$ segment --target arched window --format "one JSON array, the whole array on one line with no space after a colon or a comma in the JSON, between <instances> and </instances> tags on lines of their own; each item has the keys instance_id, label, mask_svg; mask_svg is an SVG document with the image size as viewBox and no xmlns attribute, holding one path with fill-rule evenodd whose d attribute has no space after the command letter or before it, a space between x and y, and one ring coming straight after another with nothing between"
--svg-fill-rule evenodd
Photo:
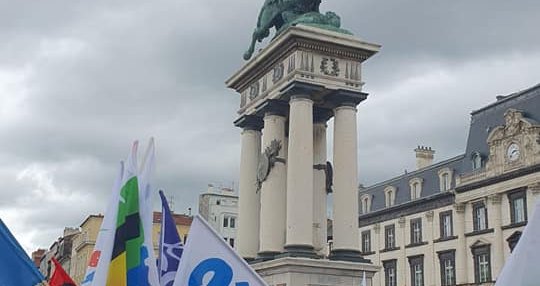
<instances>
[{"instance_id":1,"label":"arched window","mask_svg":"<svg viewBox=\"0 0 540 286\"><path fill-rule=\"evenodd\" d=\"M438 171L440 186L440 191L442 192L450 190L452 187L453 172L451 169L447 168L444 168Z\"/></svg>"},{"instance_id":2,"label":"arched window","mask_svg":"<svg viewBox=\"0 0 540 286\"><path fill-rule=\"evenodd\" d=\"M483 160L482 155L478 152L474 152L471 157L472 165L473 170L475 170L479 169L483 167Z\"/></svg>"},{"instance_id":3,"label":"arched window","mask_svg":"<svg viewBox=\"0 0 540 286\"><path fill-rule=\"evenodd\" d=\"M384 191L385 195L385 205L386 207L390 207L394 205L395 203L396 188L392 186L387 186Z\"/></svg>"},{"instance_id":4,"label":"arched window","mask_svg":"<svg viewBox=\"0 0 540 286\"><path fill-rule=\"evenodd\" d=\"M409 181L410 189L411 200L415 200L420 198L421 196L422 189L423 179L419 178L414 178Z\"/></svg>"},{"instance_id":5,"label":"arched window","mask_svg":"<svg viewBox=\"0 0 540 286\"><path fill-rule=\"evenodd\" d=\"M363 194L360 199L361 203L361 209L363 214L369 213L371 210L371 195L367 194Z\"/></svg>"}]
</instances>

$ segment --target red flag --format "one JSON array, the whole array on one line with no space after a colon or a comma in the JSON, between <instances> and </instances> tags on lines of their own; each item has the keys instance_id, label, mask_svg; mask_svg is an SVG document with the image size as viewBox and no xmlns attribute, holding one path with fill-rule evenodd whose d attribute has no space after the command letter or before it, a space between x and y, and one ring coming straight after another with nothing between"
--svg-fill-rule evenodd
<instances>
[{"instance_id":1,"label":"red flag","mask_svg":"<svg viewBox=\"0 0 540 286\"><path fill-rule=\"evenodd\" d=\"M52 260L55 266L53 274L49 282L50 286L76 286L75 282L69 276L62 267L60 263L53 257L52 256Z\"/></svg>"}]
</instances>

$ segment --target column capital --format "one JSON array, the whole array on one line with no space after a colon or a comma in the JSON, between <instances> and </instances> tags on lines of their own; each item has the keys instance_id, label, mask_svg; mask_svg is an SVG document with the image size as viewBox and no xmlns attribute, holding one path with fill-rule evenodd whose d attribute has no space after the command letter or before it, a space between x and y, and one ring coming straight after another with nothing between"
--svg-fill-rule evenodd
<instances>
[{"instance_id":1,"label":"column capital","mask_svg":"<svg viewBox=\"0 0 540 286\"><path fill-rule=\"evenodd\" d=\"M260 131L263 127L264 124L262 118L258 116L254 115L244 115L233 122L236 127L244 128L242 129L247 130L251 130Z\"/></svg>"},{"instance_id":2,"label":"column capital","mask_svg":"<svg viewBox=\"0 0 540 286\"><path fill-rule=\"evenodd\" d=\"M299 97L305 98L312 99L314 94L324 91L324 86L315 84L293 81L286 86L280 90L282 100L289 100L294 97L298 98Z\"/></svg>"},{"instance_id":3,"label":"column capital","mask_svg":"<svg viewBox=\"0 0 540 286\"><path fill-rule=\"evenodd\" d=\"M488 196L488 200L490 203L495 205L496 203L497 205L500 204L502 201L502 196L499 194L493 194Z\"/></svg>"},{"instance_id":4,"label":"column capital","mask_svg":"<svg viewBox=\"0 0 540 286\"><path fill-rule=\"evenodd\" d=\"M428 222L432 222L433 220L434 215L434 211L432 210L428 211L425 214L426 218Z\"/></svg>"},{"instance_id":5,"label":"column capital","mask_svg":"<svg viewBox=\"0 0 540 286\"><path fill-rule=\"evenodd\" d=\"M456 212L457 213L463 213L465 212L466 204L464 203L456 203L454 204L454 208Z\"/></svg>"},{"instance_id":6,"label":"column capital","mask_svg":"<svg viewBox=\"0 0 540 286\"><path fill-rule=\"evenodd\" d=\"M284 101L271 99L272 100L267 100L260 104L256 107L256 114L262 117L269 115L275 115L284 117L287 116L289 109L288 103Z\"/></svg>"},{"instance_id":7,"label":"column capital","mask_svg":"<svg viewBox=\"0 0 540 286\"><path fill-rule=\"evenodd\" d=\"M367 99L368 95L367 93L350 91L348 90L338 89L327 95L325 99L326 99L332 108L337 108L342 106L346 106L355 107L361 102L366 99Z\"/></svg>"},{"instance_id":8,"label":"column capital","mask_svg":"<svg viewBox=\"0 0 540 286\"><path fill-rule=\"evenodd\" d=\"M320 124L324 123L324 124L334 115L333 110L327 108L319 107L315 106L313 109L313 118L314 124Z\"/></svg>"},{"instance_id":9,"label":"column capital","mask_svg":"<svg viewBox=\"0 0 540 286\"><path fill-rule=\"evenodd\" d=\"M530 190L532 194L540 194L540 182L539 182L532 184L528 186L528 190Z\"/></svg>"}]
</instances>

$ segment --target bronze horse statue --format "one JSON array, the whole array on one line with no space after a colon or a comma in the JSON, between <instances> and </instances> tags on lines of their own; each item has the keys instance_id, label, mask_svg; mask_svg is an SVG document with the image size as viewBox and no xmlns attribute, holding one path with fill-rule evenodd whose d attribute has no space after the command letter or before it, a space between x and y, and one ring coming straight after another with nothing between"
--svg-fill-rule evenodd
<instances>
[{"instance_id":1,"label":"bronze horse statue","mask_svg":"<svg viewBox=\"0 0 540 286\"><path fill-rule=\"evenodd\" d=\"M256 42L260 42L270 35L270 29L275 27L276 35L280 32L282 27L293 21L300 16L312 12L319 13L319 7L322 0L265 0L264 4L259 14L256 27L253 33L251 43L248 49L244 54L244 59L249 60L253 54Z\"/></svg>"}]
</instances>

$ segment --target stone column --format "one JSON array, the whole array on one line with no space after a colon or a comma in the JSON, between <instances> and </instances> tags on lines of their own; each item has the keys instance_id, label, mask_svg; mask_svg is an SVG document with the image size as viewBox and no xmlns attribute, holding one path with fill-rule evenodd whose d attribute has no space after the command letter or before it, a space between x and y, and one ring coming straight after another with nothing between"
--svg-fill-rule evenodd
<instances>
[{"instance_id":1,"label":"stone column","mask_svg":"<svg viewBox=\"0 0 540 286\"><path fill-rule=\"evenodd\" d=\"M357 138L356 103L342 103L334 109L334 159L333 157L334 166L333 218L333 249L330 259L341 260L364 261L360 254L360 246L358 224L358 190L357 167Z\"/></svg>"},{"instance_id":2,"label":"stone column","mask_svg":"<svg viewBox=\"0 0 540 286\"><path fill-rule=\"evenodd\" d=\"M313 102L308 95L295 94L290 98L289 125L288 164L287 173L287 221L286 242L285 249L288 256L315 257L313 246L313 152Z\"/></svg>"},{"instance_id":3,"label":"stone column","mask_svg":"<svg viewBox=\"0 0 540 286\"><path fill-rule=\"evenodd\" d=\"M325 250L327 238L327 217L326 213L327 209L326 170L326 162L327 158L326 153L327 152L326 147L326 121L321 122L316 120L313 127L313 133L314 139L313 146L314 150L313 181L313 198L314 202L313 213L313 245L316 253L320 256L324 255L326 252Z\"/></svg>"},{"instance_id":4,"label":"stone column","mask_svg":"<svg viewBox=\"0 0 540 286\"><path fill-rule=\"evenodd\" d=\"M237 246L239 254L243 257L248 260L254 259L259 249L259 225L260 203L260 196L256 189L257 181L257 175L256 171L260 154L261 144L261 136L262 120L256 117L253 116L249 117L245 117L239 127L243 128L241 135L241 154L240 171L239 194L239 218L238 223Z\"/></svg>"},{"instance_id":5,"label":"stone column","mask_svg":"<svg viewBox=\"0 0 540 286\"><path fill-rule=\"evenodd\" d=\"M285 132L286 112L282 107L275 104L270 104L265 107L264 126L262 141L262 149L261 161L266 157L268 164L267 172L267 176L262 183L260 191L261 195L260 238L259 258L264 259L272 259L277 254L282 253L285 242L286 214L286 180L287 170L284 155Z\"/></svg>"},{"instance_id":6,"label":"stone column","mask_svg":"<svg viewBox=\"0 0 540 286\"><path fill-rule=\"evenodd\" d=\"M494 229L493 254L493 278L495 279L502 269L504 262L504 242L502 230L502 226L501 203L502 199L500 194L493 194L488 197L488 201L490 202L490 207L491 207L488 211L488 226Z\"/></svg>"},{"instance_id":7,"label":"stone column","mask_svg":"<svg viewBox=\"0 0 540 286\"><path fill-rule=\"evenodd\" d=\"M467 284L468 280L467 247L465 234L466 230L465 221L465 215L466 205L462 203L454 205L455 215L455 222L454 226L456 231L456 235L458 236L457 240L456 259L455 263L456 269L456 282L458 285L463 284Z\"/></svg>"},{"instance_id":8,"label":"stone column","mask_svg":"<svg viewBox=\"0 0 540 286\"><path fill-rule=\"evenodd\" d=\"M428 244L426 248L427 251L424 254L424 265L425 285L436 285L436 281L441 279L436 274L437 272L438 264L435 260L435 253L433 241L434 239L434 211L430 210L425 213L426 221L425 225L423 241L427 242Z\"/></svg>"}]
</instances>

